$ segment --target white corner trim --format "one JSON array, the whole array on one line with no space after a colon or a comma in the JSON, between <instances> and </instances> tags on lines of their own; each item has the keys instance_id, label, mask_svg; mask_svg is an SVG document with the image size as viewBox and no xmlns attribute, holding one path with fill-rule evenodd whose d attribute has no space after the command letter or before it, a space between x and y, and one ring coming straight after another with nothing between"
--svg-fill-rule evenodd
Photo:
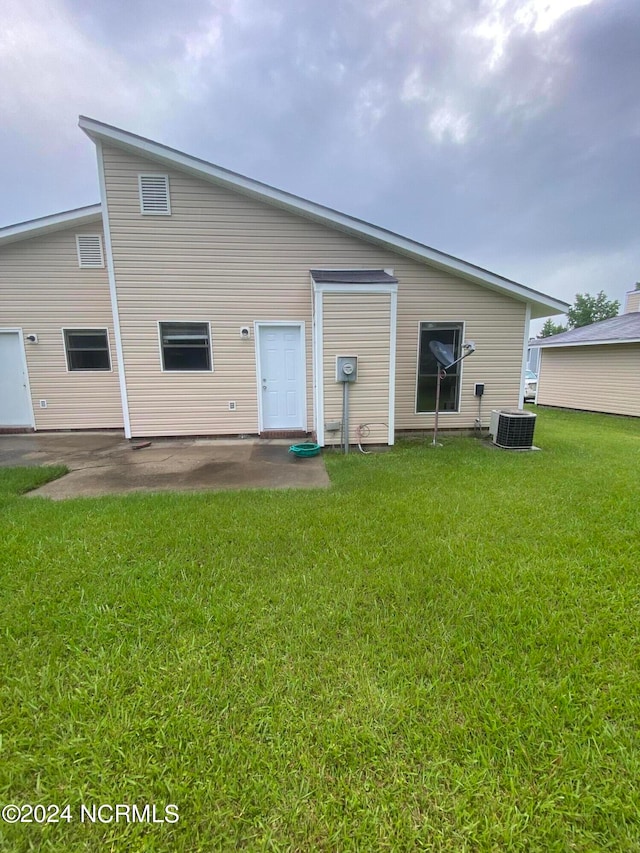
<instances>
[{"instance_id":1,"label":"white corner trim","mask_svg":"<svg viewBox=\"0 0 640 853\"><path fill-rule=\"evenodd\" d=\"M527 363L527 355L529 347L529 333L531 317L531 306L528 302L525 309L524 336L523 351L521 369L521 378L518 408L522 409L524 405L525 387L525 379Z\"/></svg>"},{"instance_id":2,"label":"white corner trim","mask_svg":"<svg viewBox=\"0 0 640 853\"><path fill-rule=\"evenodd\" d=\"M99 139L96 143L99 181L101 198L106 258L113 319L118 371L125 436L129 440L132 434L131 429L126 379L118 305L115 272L113 259L109 216L107 202L107 197L102 146Z\"/></svg>"},{"instance_id":3,"label":"white corner trim","mask_svg":"<svg viewBox=\"0 0 640 853\"><path fill-rule=\"evenodd\" d=\"M316 405L316 441L321 446L325 446L324 413L324 380L323 357L324 350L323 345L323 296L322 291L314 290L314 311L315 329L314 352L314 374Z\"/></svg>"},{"instance_id":4,"label":"white corner trim","mask_svg":"<svg viewBox=\"0 0 640 853\"><path fill-rule=\"evenodd\" d=\"M389 403L388 426L388 444L393 445L395 441L395 396L396 374L396 351L397 329L397 290L390 293L390 335L389 344L390 348L389 367Z\"/></svg>"}]
</instances>

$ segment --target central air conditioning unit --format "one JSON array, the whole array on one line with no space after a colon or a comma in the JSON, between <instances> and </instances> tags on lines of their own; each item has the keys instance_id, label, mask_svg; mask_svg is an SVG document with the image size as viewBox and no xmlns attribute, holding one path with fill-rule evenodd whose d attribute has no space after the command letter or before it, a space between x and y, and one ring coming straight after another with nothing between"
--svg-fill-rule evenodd
<instances>
[{"instance_id":1,"label":"central air conditioning unit","mask_svg":"<svg viewBox=\"0 0 640 853\"><path fill-rule=\"evenodd\" d=\"M494 444L500 447L510 449L530 449L533 445L533 438L535 426L536 414L519 409L492 410L489 432Z\"/></svg>"}]
</instances>

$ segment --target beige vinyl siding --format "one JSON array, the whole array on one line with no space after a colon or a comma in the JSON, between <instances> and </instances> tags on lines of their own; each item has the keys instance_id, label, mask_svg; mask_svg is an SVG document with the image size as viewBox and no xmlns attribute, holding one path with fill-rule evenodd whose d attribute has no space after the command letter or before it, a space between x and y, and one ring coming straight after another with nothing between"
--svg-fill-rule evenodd
<instances>
[{"instance_id":1,"label":"beige vinyl siding","mask_svg":"<svg viewBox=\"0 0 640 853\"><path fill-rule=\"evenodd\" d=\"M640 344L610 344L585 346L541 348L541 364L539 377L537 403L545 405L624 415L640 416Z\"/></svg>"},{"instance_id":2,"label":"beige vinyl siding","mask_svg":"<svg viewBox=\"0 0 640 853\"><path fill-rule=\"evenodd\" d=\"M634 290L626 294L625 306L624 311L626 313L636 312L640 311L640 290Z\"/></svg>"},{"instance_id":3,"label":"beige vinyl siding","mask_svg":"<svg viewBox=\"0 0 640 853\"><path fill-rule=\"evenodd\" d=\"M77 429L122 428L123 422L107 271L103 268L79 268L75 234L102 234L101 222L66 229L0 246L0 327L22 328L24 335L37 334L38 344L24 342L36 429ZM62 328L107 328L110 347L111 371L67 371ZM39 400L47 400L47 409L39 408Z\"/></svg>"},{"instance_id":4,"label":"beige vinyl siding","mask_svg":"<svg viewBox=\"0 0 640 853\"><path fill-rule=\"evenodd\" d=\"M343 396L342 384L335 381L337 355L358 355L358 380L351 384L349 390L349 438L351 444L359 441L358 424L371 424L368 435L362 435L362 443L388 443L389 397L390 319L390 294L336 293L323 293L323 324L324 418L325 422L342 420ZM340 433L325 433L325 444L339 443Z\"/></svg>"},{"instance_id":5,"label":"beige vinyl siding","mask_svg":"<svg viewBox=\"0 0 640 853\"><path fill-rule=\"evenodd\" d=\"M254 433L259 431L254 339L242 340L238 329L255 321L305 321L308 424L313 424L313 399L310 268L393 268L398 281L398 329L396 395L396 430L424 428L433 424L433 415L415 415L418 328L420 320L467 321L466 335L476 341L479 350L464 364L461 414L446 416L451 427L472 427L478 410L472 384L478 380L487 383L483 408L510 407L518 404L525 324L525 304L311 220L146 159L114 147L104 147L104 163L133 435ZM157 328L158 320L194 320L211 322L214 373L185 375L161 373ZM140 212L138 177L140 173L169 174L172 216L143 216ZM228 401L237 401L237 412L228 412Z\"/></svg>"},{"instance_id":6,"label":"beige vinyl siding","mask_svg":"<svg viewBox=\"0 0 640 853\"><path fill-rule=\"evenodd\" d=\"M409 263L403 271L396 265L395 275L399 278L398 299L396 389L396 430L432 428L434 421L434 414L416 414L416 392L419 326L421 321L464 323L464 338L475 342L477 350L462 362L460 408L459 413L441 413L440 428L472 428L478 413L478 399L474 394L475 382L485 383L485 393L482 399L483 425L488 427L491 408L517 407L519 400L525 328L525 304L448 275Z\"/></svg>"}]
</instances>

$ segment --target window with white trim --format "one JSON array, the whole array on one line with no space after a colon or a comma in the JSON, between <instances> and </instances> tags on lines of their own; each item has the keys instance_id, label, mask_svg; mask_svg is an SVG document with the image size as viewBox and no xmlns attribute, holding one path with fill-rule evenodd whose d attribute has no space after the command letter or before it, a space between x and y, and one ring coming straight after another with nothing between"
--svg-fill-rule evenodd
<instances>
[{"instance_id":1,"label":"window with white trim","mask_svg":"<svg viewBox=\"0 0 640 853\"><path fill-rule=\"evenodd\" d=\"M210 331L209 322L161 322L159 326L162 366L164 371L212 371L212 364Z\"/></svg>"},{"instance_id":2,"label":"window with white trim","mask_svg":"<svg viewBox=\"0 0 640 853\"><path fill-rule=\"evenodd\" d=\"M97 234L93 235L87 234L77 234L76 239L79 268L104 268L104 260L101 235Z\"/></svg>"},{"instance_id":3,"label":"window with white trim","mask_svg":"<svg viewBox=\"0 0 640 853\"><path fill-rule=\"evenodd\" d=\"M167 175L155 174L141 174L138 176L141 213L147 215L171 215L169 188L169 179Z\"/></svg>"},{"instance_id":4,"label":"window with white trim","mask_svg":"<svg viewBox=\"0 0 640 853\"><path fill-rule=\"evenodd\" d=\"M431 413L436 411L436 387L438 371L438 364L429 346L436 339L451 349L456 360L460 357L463 331L463 323L420 322L419 335L417 388L416 397L416 413ZM439 410L443 412L458 412L460 403L460 390L461 362L446 370L446 376L441 379Z\"/></svg>"},{"instance_id":5,"label":"window with white trim","mask_svg":"<svg viewBox=\"0 0 640 853\"><path fill-rule=\"evenodd\" d=\"M111 370L108 336L106 329L63 329L68 371L75 371L92 370L90 371Z\"/></svg>"}]
</instances>

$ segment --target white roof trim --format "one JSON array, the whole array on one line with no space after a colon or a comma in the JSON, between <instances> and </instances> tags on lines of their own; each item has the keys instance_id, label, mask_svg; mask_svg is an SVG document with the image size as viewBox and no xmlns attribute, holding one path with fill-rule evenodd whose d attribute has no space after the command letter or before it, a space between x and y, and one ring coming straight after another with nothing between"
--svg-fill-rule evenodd
<instances>
[{"instance_id":1,"label":"white roof trim","mask_svg":"<svg viewBox=\"0 0 640 853\"><path fill-rule=\"evenodd\" d=\"M398 283L339 283L317 282L312 278L313 289L315 292L330 293L384 293L389 294L398 292Z\"/></svg>"},{"instance_id":2,"label":"white roof trim","mask_svg":"<svg viewBox=\"0 0 640 853\"><path fill-rule=\"evenodd\" d=\"M0 245L34 237L44 233L55 231L70 227L93 223L102 219L101 204L97 204L83 207L20 223L0 229Z\"/></svg>"},{"instance_id":3,"label":"white roof trim","mask_svg":"<svg viewBox=\"0 0 640 853\"><path fill-rule=\"evenodd\" d=\"M431 265L531 305L531 318L537 318L566 312L570 306L566 303L538 292L505 278L387 230L222 168L208 162L120 129L80 115L79 126L93 141L102 140L203 178L310 218Z\"/></svg>"}]
</instances>

